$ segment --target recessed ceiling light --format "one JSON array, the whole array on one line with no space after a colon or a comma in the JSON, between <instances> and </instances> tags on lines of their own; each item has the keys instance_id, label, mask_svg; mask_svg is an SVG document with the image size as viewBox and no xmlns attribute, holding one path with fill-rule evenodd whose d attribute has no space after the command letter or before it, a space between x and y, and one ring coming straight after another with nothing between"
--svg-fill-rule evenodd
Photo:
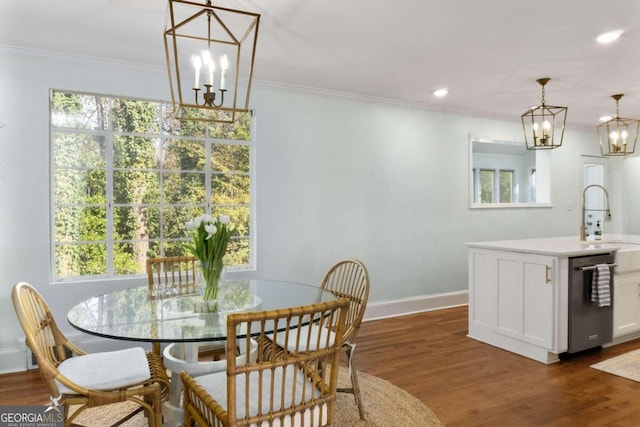
<instances>
[{"instance_id":1,"label":"recessed ceiling light","mask_svg":"<svg viewBox=\"0 0 640 427\"><path fill-rule=\"evenodd\" d=\"M612 116L606 115L601 117L598 119L602 122L605 122L611 120L612 118Z\"/></svg>"},{"instance_id":2,"label":"recessed ceiling light","mask_svg":"<svg viewBox=\"0 0 640 427\"><path fill-rule=\"evenodd\" d=\"M448 89L446 88L442 88L437 90L432 93L437 97L443 97L447 95L448 93Z\"/></svg>"},{"instance_id":3,"label":"recessed ceiling light","mask_svg":"<svg viewBox=\"0 0 640 427\"><path fill-rule=\"evenodd\" d=\"M623 31L619 30L614 30L616 31L612 31L600 34L596 39L599 43L610 43L616 40L622 35Z\"/></svg>"}]
</instances>

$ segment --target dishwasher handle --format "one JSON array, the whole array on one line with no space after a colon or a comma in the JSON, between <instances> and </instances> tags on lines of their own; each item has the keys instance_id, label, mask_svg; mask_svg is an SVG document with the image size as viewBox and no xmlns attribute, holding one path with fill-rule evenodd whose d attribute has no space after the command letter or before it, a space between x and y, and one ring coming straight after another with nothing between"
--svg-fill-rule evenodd
<instances>
[{"instance_id":1,"label":"dishwasher handle","mask_svg":"<svg viewBox=\"0 0 640 427\"><path fill-rule=\"evenodd\" d=\"M594 270L598 267L595 265L591 265L593 266L580 267L576 267L576 270L586 271L593 270ZM611 264L607 264L607 265L610 269L617 266L617 264L615 263L609 263Z\"/></svg>"}]
</instances>

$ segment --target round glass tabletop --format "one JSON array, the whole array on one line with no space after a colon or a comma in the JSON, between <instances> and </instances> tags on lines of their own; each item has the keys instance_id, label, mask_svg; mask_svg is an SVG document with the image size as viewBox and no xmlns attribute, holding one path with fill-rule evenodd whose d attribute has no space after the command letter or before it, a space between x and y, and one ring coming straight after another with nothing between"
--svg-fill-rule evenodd
<instances>
[{"instance_id":1,"label":"round glass tabletop","mask_svg":"<svg viewBox=\"0 0 640 427\"><path fill-rule=\"evenodd\" d=\"M221 280L217 301L206 304L199 294L180 295L153 299L149 298L147 286L120 290L87 299L70 309L67 317L70 324L77 329L89 334L116 339L153 342L194 342L226 339L226 316L234 312L282 309L311 304L336 299L334 295L317 287L298 283L257 279L259 280Z\"/></svg>"}]
</instances>

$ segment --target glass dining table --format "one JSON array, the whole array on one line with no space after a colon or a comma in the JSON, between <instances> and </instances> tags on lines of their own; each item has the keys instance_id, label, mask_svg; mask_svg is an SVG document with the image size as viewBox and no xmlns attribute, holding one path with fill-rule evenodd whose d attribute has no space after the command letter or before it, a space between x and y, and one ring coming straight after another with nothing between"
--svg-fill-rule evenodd
<instances>
[{"instance_id":1,"label":"glass dining table","mask_svg":"<svg viewBox=\"0 0 640 427\"><path fill-rule=\"evenodd\" d=\"M215 304L205 304L198 293L150 298L147 286L118 290L89 298L77 304L69 310L67 320L75 328L88 334L114 339L154 343L221 341L226 340L226 316L233 312L283 309L332 300L336 298L333 294L314 286L292 282L255 279L244 280L222 280Z\"/></svg>"},{"instance_id":2,"label":"glass dining table","mask_svg":"<svg viewBox=\"0 0 640 427\"><path fill-rule=\"evenodd\" d=\"M227 333L226 316L235 312L257 311L283 309L312 304L336 299L335 295L316 286L292 282L256 279L221 280L217 300L213 303L205 303L199 293L151 297L147 286L118 290L89 298L77 304L68 311L67 320L75 328L88 334L112 339L154 343L172 343L181 346L184 360L193 365L168 366L170 361L165 358L165 365L172 371L171 398L165 405L169 423L178 425L180 421L179 395L181 390L177 369L186 369L181 366L206 366L197 362L197 346L207 342L225 342ZM244 331L243 336L250 335Z\"/></svg>"}]
</instances>

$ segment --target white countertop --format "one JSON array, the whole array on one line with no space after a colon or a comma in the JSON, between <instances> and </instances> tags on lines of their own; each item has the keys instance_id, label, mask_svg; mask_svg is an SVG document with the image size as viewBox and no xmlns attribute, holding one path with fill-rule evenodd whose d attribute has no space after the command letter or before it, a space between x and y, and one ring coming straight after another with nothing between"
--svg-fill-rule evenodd
<instances>
[{"instance_id":1,"label":"white countertop","mask_svg":"<svg viewBox=\"0 0 640 427\"><path fill-rule=\"evenodd\" d=\"M563 257L568 257L604 253L614 251L625 251L640 250L640 235L605 235L601 241L595 241L581 242L579 236L574 236L547 238L512 240L480 242L467 243L467 247L489 249Z\"/></svg>"}]
</instances>

